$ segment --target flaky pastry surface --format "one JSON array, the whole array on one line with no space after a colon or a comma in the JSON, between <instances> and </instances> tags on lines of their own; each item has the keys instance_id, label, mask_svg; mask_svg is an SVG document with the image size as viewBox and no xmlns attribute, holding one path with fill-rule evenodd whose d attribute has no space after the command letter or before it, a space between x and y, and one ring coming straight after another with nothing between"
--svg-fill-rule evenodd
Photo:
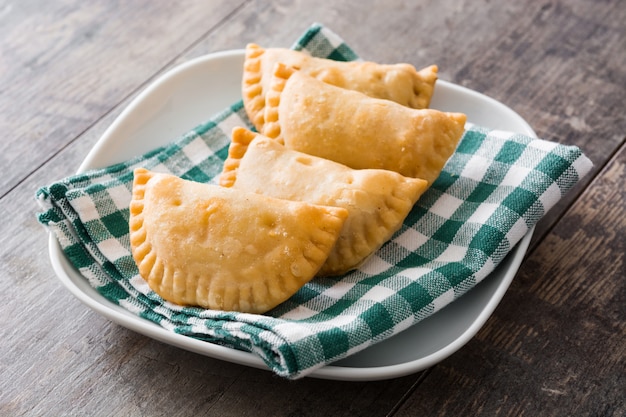
<instances>
[{"instance_id":1,"label":"flaky pastry surface","mask_svg":"<svg viewBox=\"0 0 626 417\"><path fill-rule=\"evenodd\" d=\"M345 208L349 214L338 240L318 275L340 275L359 266L397 231L415 203L428 186L425 180L405 177L393 171L374 169L355 170L339 163L287 149L276 141L242 128L234 128L229 153L219 182L224 186L244 191L258 193L279 198Z\"/></svg>"},{"instance_id":2,"label":"flaky pastry surface","mask_svg":"<svg viewBox=\"0 0 626 417\"><path fill-rule=\"evenodd\" d=\"M265 94L269 85L275 64L280 63L296 68L315 78L332 85L361 92L368 96L389 100L413 108L427 108L432 97L437 77L438 68L435 64L418 70L412 65L404 63L394 64L379 64L374 62L358 61L345 62L313 57L303 52L282 48L264 48L255 44L249 44L246 48L242 86L242 92L245 110L257 131L261 131L264 121Z\"/></svg>"},{"instance_id":3,"label":"flaky pastry surface","mask_svg":"<svg viewBox=\"0 0 626 417\"><path fill-rule=\"evenodd\" d=\"M344 89L322 82L302 72L279 63L275 66L273 78L266 96L265 121L262 132L265 136L278 140L288 148L335 161L357 169L371 168L392 170L405 176L426 179L430 185L438 177L445 163L453 153L464 131L466 116L460 113L451 113L430 109L412 109L387 100L372 98L358 92Z\"/></svg>"},{"instance_id":4,"label":"flaky pastry surface","mask_svg":"<svg viewBox=\"0 0 626 417\"><path fill-rule=\"evenodd\" d=\"M153 290L167 300L180 305L198 306L211 309L263 313L283 302L314 277L327 258L337 239L348 214L346 209L277 199L262 195L184 180L175 176L138 169L135 172L129 222L132 253L141 275Z\"/></svg>"}]
</instances>

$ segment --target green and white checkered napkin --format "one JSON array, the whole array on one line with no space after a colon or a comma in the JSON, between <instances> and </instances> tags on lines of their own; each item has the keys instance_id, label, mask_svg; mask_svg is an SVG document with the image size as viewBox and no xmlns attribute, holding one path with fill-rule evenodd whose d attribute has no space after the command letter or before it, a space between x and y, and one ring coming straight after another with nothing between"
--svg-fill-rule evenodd
<instances>
[{"instance_id":1,"label":"green and white checkered napkin","mask_svg":"<svg viewBox=\"0 0 626 417\"><path fill-rule=\"evenodd\" d=\"M104 297L138 315L174 332L258 354L276 374L290 378L300 378L322 366L347 356L392 336L434 313L462 295L487 276L530 229L592 166L579 149L516 134L468 126L457 150L438 179L416 204L401 229L363 267L340 278L314 279L289 300L264 316L181 307L165 302L151 290L139 275L130 252L128 224L133 168L140 166L201 182L215 182L225 160L232 125L251 126L239 102L170 144L124 163L75 175L38 190L37 197L44 210L37 218L55 235L69 260ZM319 25L313 25L293 47L309 51L312 55L340 60L358 59L336 34Z\"/></svg>"}]
</instances>

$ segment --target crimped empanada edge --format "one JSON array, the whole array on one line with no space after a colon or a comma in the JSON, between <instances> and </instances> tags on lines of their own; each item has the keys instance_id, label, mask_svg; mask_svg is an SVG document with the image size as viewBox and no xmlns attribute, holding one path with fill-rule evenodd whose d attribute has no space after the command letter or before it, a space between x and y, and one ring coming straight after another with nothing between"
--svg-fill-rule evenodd
<instances>
[{"instance_id":1,"label":"crimped empanada edge","mask_svg":"<svg viewBox=\"0 0 626 417\"><path fill-rule=\"evenodd\" d=\"M258 131L262 131L264 121L265 93L263 89L262 78L263 78L262 59L265 49L253 43L246 45L242 79L242 97L245 111L251 122Z\"/></svg>"},{"instance_id":2,"label":"crimped empanada edge","mask_svg":"<svg viewBox=\"0 0 626 417\"><path fill-rule=\"evenodd\" d=\"M246 153L251 142L256 138L257 134L243 127L234 127L231 134L231 142L228 151L228 155L224 163L222 171L219 180L219 184L224 187L231 187L235 184L237 176L237 171L240 165L241 160Z\"/></svg>"},{"instance_id":3,"label":"crimped empanada edge","mask_svg":"<svg viewBox=\"0 0 626 417\"><path fill-rule=\"evenodd\" d=\"M265 99L265 113L264 117L265 123L263 127L262 133L269 138L278 140L280 144L285 144L281 137L281 128L279 118L279 111L281 95L289 79L296 69L289 67L280 62L275 64L272 73L272 78Z\"/></svg>"}]
</instances>

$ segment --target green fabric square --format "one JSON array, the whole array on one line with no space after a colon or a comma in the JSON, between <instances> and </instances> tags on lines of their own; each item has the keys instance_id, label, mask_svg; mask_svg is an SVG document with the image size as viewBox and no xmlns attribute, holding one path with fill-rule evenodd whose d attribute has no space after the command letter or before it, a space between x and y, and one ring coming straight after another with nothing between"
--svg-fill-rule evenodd
<instances>
[{"instance_id":1,"label":"green fabric square","mask_svg":"<svg viewBox=\"0 0 626 417\"><path fill-rule=\"evenodd\" d=\"M458 180L458 176L455 176L443 170L438 177L433 183L431 187L434 189L439 190L444 192L452 186Z\"/></svg>"},{"instance_id":2,"label":"green fabric square","mask_svg":"<svg viewBox=\"0 0 626 417\"><path fill-rule=\"evenodd\" d=\"M460 221L452 220L446 220L438 229L433 235L432 238L445 243L452 243L459 229L463 226L464 222Z\"/></svg>"},{"instance_id":3,"label":"green fabric square","mask_svg":"<svg viewBox=\"0 0 626 417\"><path fill-rule=\"evenodd\" d=\"M118 238L125 235L129 233L128 216L128 209L112 213L101 218L102 223L103 223L112 236Z\"/></svg>"},{"instance_id":4,"label":"green fabric square","mask_svg":"<svg viewBox=\"0 0 626 417\"><path fill-rule=\"evenodd\" d=\"M566 170L569 169L570 165L567 160L563 159L561 156L554 154L547 154L544 158L535 168L536 170L541 172L545 174L549 177L554 181L557 181Z\"/></svg>"},{"instance_id":5,"label":"green fabric square","mask_svg":"<svg viewBox=\"0 0 626 417\"><path fill-rule=\"evenodd\" d=\"M485 224L481 226L469 244L469 248L478 249L490 256L495 252L503 239L505 239L505 233L490 225Z\"/></svg>"},{"instance_id":6,"label":"green fabric square","mask_svg":"<svg viewBox=\"0 0 626 417\"><path fill-rule=\"evenodd\" d=\"M335 317L339 315L352 305L352 301L345 299L340 299L336 300L332 300L335 302L332 305L322 311L323 314L326 315Z\"/></svg>"},{"instance_id":7,"label":"green fabric square","mask_svg":"<svg viewBox=\"0 0 626 417\"><path fill-rule=\"evenodd\" d=\"M529 191L522 188L517 188L502 200L502 205L512 210L517 213L521 216L525 214L528 210L535 202L537 200L537 196L533 193Z\"/></svg>"},{"instance_id":8,"label":"green fabric square","mask_svg":"<svg viewBox=\"0 0 626 417\"><path fill-rule=\"evenodd\" d=\"M361 315L361 319L365 321L369 327L371 331L373 337L378 336L388 331L393 327L394 323L392 318L388 311L380 304L375 304L365 312L365 313Z\"/></svg>"},{"instance_id":9,"label":"green fabric square","mask_svg":"<svg viewBox=\"0 0 626 417\"><path fill-rule=\"evenodd\" d=\"M319 341L323 349L325 358L334 358L346 352L350 347L348 336L343 330L336 328L323 331L318 336Z\"/></svg>"},{"instance_id":10,"label":"green fabric square","mask_svg":"<svg viewBox=\"0 0 626 417\"><path fill-rule=\"evenodd\" d=\"M453 288L457 286L470 276L472 275L472 271L468 268L461 262L450 262L452 263L447 263L436 269L438 273L445 277Z\"/></svg>"},{"instance_id":11,"label":"green fabric square","mask_svg":"<svg viewBox=\"0 0 626 417\"><path fill-rule=\"evenodd\" d=\"M120 300L127 299L128 295L124 290L124 289L114 282L112 282L98 288L99 292L108 299L118 304Z\"/></svg>"},{"instance_id":12,"label":"green fabric square","mask_svg":"<svg viewBox=\"0 0 626 417\"><path fill-rule=\"evenodd\" d=\"M507 141L501 148L496 156L495 156L494 160L500 162L508 164L514 164L519 158L526 148L526 146L520 143L511 141Z\"/></svg>"},{"instance_id":13,"label":"green fabric square","mask_svg":"<svg viewBox=\"0 0 626 417\"><path fill-rule=\"evenodd\" d=\"M495 184L490 184L482 182L479 182L469 195L466 197L466 201L470 202L474 202L481 203L487 201L492 194L499 186Z\"/></svg>"},{"instance_id":14,"label":"green fabric square","mask_svg":"<svg viewBox=\"0 0 626 417\"><path fill-rule=\"evenodd\" d=\"M319 292L315 291L309 286L304 286L287 302L294 301L295 304L303 304L319 295Z\"/></svg>"},{"instance_id":15,"label":"green fabric square","mask_svg":"<svg viewBox=\"0 0 626 417\"><path fill-rule=\"evenodd\" d=\"M225 161L226 160L228 156L228 152L229 148L228 146L224 147L223 147L216 152L215 154L221 161Z\"/></svg>"},{"instance_id":16,"label":"green fabric square","mask_svg":"<svg viewBox=\"0 0 626 417\"><path fill-rule=\"evenodd\" d=\"M204 123L196 127L194 130L200 136L213 129L218 125L212 120L209 121ZM243 102L238 102L241 103Z\"/></svg>"},{"instance_id":17,"label":"green fabric square","mask_svg":"<svg viewBox=\"0 0 626 417\"><path fill-rule=\"evenodd\" d=\"M85 188L85 194L89 195L94 196L99 193L106 192L107 188L104 184L100 183L96 183L94 184L89 186Z\"/></svg>"},{"instance_id":18,"label":"green fabric square","mask_svg":"<svg viewBox=\"0 0 626 417\"><path fill-rule=\"evenodd\" d=\"M154 322L158 324L162 322L165 318L161 315L152 310L144 310L139 313L141 317L142 317L150 321Z\"/></svg>"},{"instance_id":19,"label":"green fabric square","mask_svg":"<svg viewBox=\"0 0 626 417\"><path fill-rule=\"evenodd\" d=\"M473 130L466 130L464 134L457 147L456 152L463 154L467 154L472 155L476 153L480 148L485 137L485 134L479 131Z\"/></svg>"},{"instance_id":20,"label":"green fabric square","mask_svg":"<svg viewBox=\"0 0 626 417\"><path fill-rule=\"evenodd\" d=\"M77 236L81 242L91 242L95 236L95 240L102 240L106 239L110 237L105 225L103 225L100 219L91 220L87 222L83 223L78 218L72 222L75 232Z\"/></svg>"},{"instance_id":21,"label":"green fabric square","mask_svg":"<svg viewBox=\"0 0 626 417\"><path fill-rule=\"evenodd\" d=\"M425 307L432 303L433 298L426 289L417 283L413 283L397 291L397 294L403 298L411 307L412 311L414 314L421 310Z\"/></svg>"},{"instance_id":22,"label":"green fabric square","mask_svg":"<svg viewBox=\"0 0 626 417\"><path fill-rule=\"evenodd\" d=\"M191 169L181 176L182 178L197 182L204 183L208 183L211 179L211 177L206 174L203 170L196 166Z\"/></svg>"},{"instance_id":23,"label":"green fabric square","mask_svg":"<svg viewBox=\"0 0 626 417\"><path fill-rule=\"evenodd\" d=\"M328 39L322 36L313 36L309 41L306 48L309 52L315 56L327 56L333 52L335 48Z\"/></svg>"},{"instance_id":24,"label":"green fabric square","mask_svg":"<svg viewBox=\"0 0 626 417\"><path fill-rule=\"evenodd\" d=\"M346 45L342 44L333 51L328 57L328 59L339 61L352 61L358 58Z\"/></svg>"},{"instance_id":25,"label":"green fabric square","mask_svg":"<svg viewBox=\"0 0 626 417\"><path fill-rule=\"evenodd\" d=\"M63 249L65 253L71 261L72 264L77 268L83 268L88 267L92 265L93 261L90 254L86 250L86 249L82 244L77 242Z\"/></svg>"},{"instance_id":26,"label":"green fabric square","mask_svg":"<svg viewBox=\"0 0 626 417\"><path fill-rule=\"evenodd\" d=\"M421 205L415 205L411 210L407 216L404 221L404 225L410 227L414 225L421 219L425 216L428 211L426 208Z\"/></svg>"},{"instance_id":27,"label":"green fabric square","mask_svg":"<svg viewBox=\"0 0 626 417\"><path fill-rule=\"evenodd\" d=\"M302 36L300 38L293 46L293 49L297 50L301 50L308 47L312 40L318 35L322 28L321 25L314 25Z\"/></svg>"},{"instance_id":28,"label":"green fabric square","mask_svg":"<svg viewBox=\"0 0 626 417\"><path fill-rule=\"evenodd\" d=\"M416 252L412 252L402 259L397 262L397 267L402 268L414 267L423 265L430 261L430 257L426 257L421 253Z\"/></svg>"}]
</instances>

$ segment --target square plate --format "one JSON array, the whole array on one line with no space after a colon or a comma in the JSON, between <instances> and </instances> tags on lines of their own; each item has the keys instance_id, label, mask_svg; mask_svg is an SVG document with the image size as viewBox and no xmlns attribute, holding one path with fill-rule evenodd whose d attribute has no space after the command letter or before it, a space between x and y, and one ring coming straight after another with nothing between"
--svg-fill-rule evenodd
<instances>
[{"instance_id":1,"label":"square plate","mask_svg":"<svg viewBox=\"0 0 626 417\"><path fill-rule=\"evenodd\" d=\"M242 49L211 54L194 59L172 69L157 79L131 102L106 131L80 166L78 173L121 162L165 144L203 122L211 115L220 111L241 99L241 82L244 54ZM351 356L316 370L309 377L356 381L389 379L421 371L439 362L458 350L476 334L493 312L511 283L525 255L534 229L532 229L489 276L470 291L448 306L401 333ZM168 344L214 358L263 369L268 369L259 357L253 354L214 344L171 332L110 302L96 291L68 260L54 237L50 236L49 253L54 270L62 282L80 301L117 324ZM466 113L469 122L486 127L518 132L536 138L535 132L517 113L495 100L466 88L438 80L430 108Z\"/></svg>"}]
</instances>

